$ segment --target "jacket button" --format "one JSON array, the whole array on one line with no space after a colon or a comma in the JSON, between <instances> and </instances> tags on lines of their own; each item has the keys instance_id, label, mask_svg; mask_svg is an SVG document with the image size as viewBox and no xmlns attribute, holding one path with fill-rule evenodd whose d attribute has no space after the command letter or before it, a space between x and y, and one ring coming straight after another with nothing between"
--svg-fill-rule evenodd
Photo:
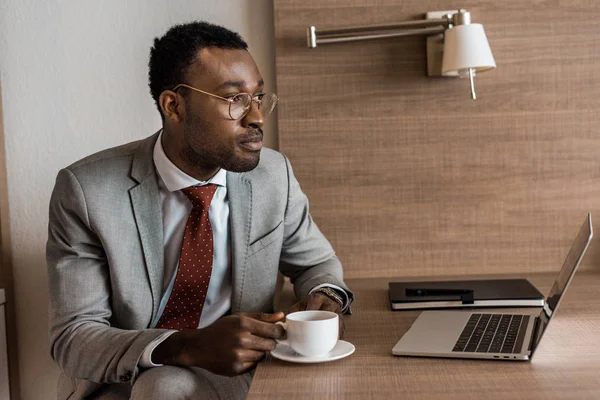
<instances>
[{"instance_id":1,"label":"jacket button","mask_svg":"<svg viewBox=\"0 0 600 400\"><path fill-rule=\"evenodd\" d=\"M121 375L119 379L123 382L127 382L131 380L132 376L132 372L130 371L125 371L127 372L123 375Z\"/></svg>"}]
</instances>

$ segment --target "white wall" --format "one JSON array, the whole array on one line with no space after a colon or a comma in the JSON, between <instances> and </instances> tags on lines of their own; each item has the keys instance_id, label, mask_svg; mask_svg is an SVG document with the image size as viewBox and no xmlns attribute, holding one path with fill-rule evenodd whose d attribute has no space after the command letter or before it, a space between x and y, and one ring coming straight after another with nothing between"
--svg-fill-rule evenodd
<instances>
[{"instance_id":1,"label":"white wall","mask_svg":"<svg viewBox=\"0 0 600 400\"><path fill-rule=\"evenodd\" d=\"M160 119L147 88L147 59L153 38L163 34L171 25L196 19L203 19L223 25L238 32L246 39L270 91L275 89L273 17L272 1L267 0L27 0L0 0L0 67L4 116L15 294L22 399L30 400L55 398L58 369L49 356L47 304L48 295L45 256L48 202L56 174L60 168L101 149L146 137L160 128ZM274 116L265 129L267 146L276 147Z\"/></svg>"}]
</instances>

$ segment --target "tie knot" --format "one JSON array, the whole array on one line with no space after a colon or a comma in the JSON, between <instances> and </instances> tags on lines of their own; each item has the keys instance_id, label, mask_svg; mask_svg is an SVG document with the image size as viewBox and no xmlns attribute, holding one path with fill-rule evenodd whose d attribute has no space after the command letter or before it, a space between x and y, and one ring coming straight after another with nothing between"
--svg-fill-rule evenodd
<instances>
[{"instance_id":1,"label":"tie knot","mask_svg":"<svg viewBox=\"0 0 600 400\"><path fill-rule=\"evenodd\" d=\"M193 186L185 188L181 190L186 196L192 204L193 208L197 208L203 210L208 210L210 204L217 188L217 185L213 184L206 184L208 185L197 186Z\"/></svg>"}]
</instances>

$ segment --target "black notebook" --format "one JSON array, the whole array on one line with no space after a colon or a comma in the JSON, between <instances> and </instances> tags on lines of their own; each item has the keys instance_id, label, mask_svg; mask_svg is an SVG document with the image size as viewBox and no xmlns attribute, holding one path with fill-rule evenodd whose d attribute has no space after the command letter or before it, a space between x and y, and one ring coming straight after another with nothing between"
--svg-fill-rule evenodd
<instances>
[{"instance_id":1,"label":"black notebook","mask_svg":"<svg viewBox=\"0 0 600 400\"><path fill-rule=\"evenodd\" d=\"M389 295L392 310L443 308L476 307L540 307L544 305L544 297L527 279L488 279L484 280L437 281L419 282L389 282Z\"/></svg>"}]
</instances>

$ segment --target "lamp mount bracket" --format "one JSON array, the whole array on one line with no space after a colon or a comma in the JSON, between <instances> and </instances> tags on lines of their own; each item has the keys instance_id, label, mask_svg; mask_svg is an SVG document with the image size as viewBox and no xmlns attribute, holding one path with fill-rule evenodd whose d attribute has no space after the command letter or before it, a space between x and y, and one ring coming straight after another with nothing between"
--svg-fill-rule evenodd
<instances>
[{"instance_id":1,"label":"lamp mount bracket","mask_svg":"<svg viewBox=\"0 0 600 400\"><path fill-rule=\"evenodd\" d=\"M444 37L442 33L428 36L426 38L427 68L427 74L429 77L436 76L442 76L442 67L444 43ZM459 24L464 21L457 21L459 12L458 10L453 10L451 11L434 11L426 13L426 19L439 19L445 17L452 21L451 26L453 26L455 22ZM467 22L470 23L470 15ZM455 73L454 76L458 76L458 73Z\"/></svg>"}]
</instances>

